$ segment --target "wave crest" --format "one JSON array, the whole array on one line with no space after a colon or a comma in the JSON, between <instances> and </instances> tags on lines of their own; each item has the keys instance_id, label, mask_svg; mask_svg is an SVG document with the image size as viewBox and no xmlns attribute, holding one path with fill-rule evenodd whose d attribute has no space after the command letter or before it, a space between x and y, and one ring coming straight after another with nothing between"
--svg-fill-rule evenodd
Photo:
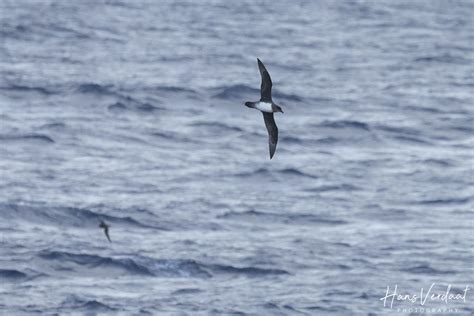
<instances>
[{"instance_id":1,"label":"wave crest","mask_svg":"<svg viewBox=\"0 0 474 316\"><path fill-rule=\"evenodd\" d=\"M287 224L313 224L336 225L340 225L347 224L346 221L335 218L328 217L320 215L313 214L299 213L282 213L284 214L265 212L261 212L253 210L242 212L236 212L230 211L218 216L217 218L224 219L228 219L246 221L257 221L261 223L265 222L270 224L275 222Z\"/></svg>"}]
</instances>

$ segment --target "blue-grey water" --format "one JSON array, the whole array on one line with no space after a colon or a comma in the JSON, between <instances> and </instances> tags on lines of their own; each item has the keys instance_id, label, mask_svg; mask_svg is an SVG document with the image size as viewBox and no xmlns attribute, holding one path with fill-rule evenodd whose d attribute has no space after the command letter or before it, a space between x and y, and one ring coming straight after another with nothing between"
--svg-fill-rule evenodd
<instances>
[{"instance_id":1,"label":"blue-grey water","mask_svg":"<svg viewBox=\"0 0 474 316\"><path fill-rule=\"evenodd\" d=\"M0 315L60 314L119 315L416 315L421 303L395 301L391 309L380 299L397 284L400 293L415 295L435 282L433 292L445 292L448 285L459 295L466 286L474 287L473 218L474 79L473 56L474 28L473 1L102 1L1 0L0 13ZM242 103L259 99L260 78L255 57L262 59L273 78L273 98L286 112L275 116L281 134L275 158L269 160L267 135L261 114ZM437 315L473 313L473 292L468 290L466 301L426 302L425 308L439 308ZM110 226L111 244L97 224L104 219Z\"/></svg>"}]
</instances>

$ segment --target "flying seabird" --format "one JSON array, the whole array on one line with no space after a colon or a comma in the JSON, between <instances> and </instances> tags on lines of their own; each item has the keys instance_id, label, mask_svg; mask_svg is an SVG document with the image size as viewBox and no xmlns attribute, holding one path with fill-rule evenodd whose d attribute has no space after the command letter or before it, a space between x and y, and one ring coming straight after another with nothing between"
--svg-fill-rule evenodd
<instances>
[{"instance_id":1,"label":"flying seabird","mask_svg":"<svg viewBox=\"0 0 474 316\"><path fill-rule=\"evenodd\" d=\"M272 159L276 149L278 138L278 129L274 120L274 112L279 112L284 113L281 107L273 102L271 95L272 82L270 76L263 63L257 58L259 70L261 75L261 97L260 101L256 102L245 102L245 105L250 108L254 108L260 110L263 114L264 120L269 136L269 145L270 159Z\"/></svg>"},{"instance_id":2,"label":"flying seabird","mask_svg":"<svg viewBox=\"0 0 474 316\"><path fill-rule=\"evenodd\" d=\"M101 221L99 227L104 229L104 232L109 242L111 242L111 240L109 234L109 225L107 224L102 220Z\"/></svg>"}]
</instances>

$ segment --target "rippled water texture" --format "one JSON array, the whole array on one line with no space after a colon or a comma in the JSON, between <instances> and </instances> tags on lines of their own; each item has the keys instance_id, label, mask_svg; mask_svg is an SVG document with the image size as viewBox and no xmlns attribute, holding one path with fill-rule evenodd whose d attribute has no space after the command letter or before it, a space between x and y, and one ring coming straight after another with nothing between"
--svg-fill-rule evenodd
<instances>
[{"instance_id":1,"label":"rippled water texture","mask_svg":"<svg viewBox=\"0 0 474 316\"><path fill-rule=\"evenodd\" d=\"M123 1L2 1L0 10L0 314L9 315L85 313L139 315L373 315L397 313L396 307L411 307L407 302L395 302L392 312L381 300L388 286L413 294L435 282L438 293L450 283L456 293L473 283L473 75L474 5L472 1ZM275 116L281 134L275 157L269 161L267 136L261 114L242 105L246 101L258 101L260 80L256 56L264 62L274 81L273 98L286 112ZM463 315L474 312L472 291L466 302L448 303ZM110 224L110 244L98 225L101 219ZM444 303L428 302L425 307L447 307Z\"/></svg>"}]
</instances>

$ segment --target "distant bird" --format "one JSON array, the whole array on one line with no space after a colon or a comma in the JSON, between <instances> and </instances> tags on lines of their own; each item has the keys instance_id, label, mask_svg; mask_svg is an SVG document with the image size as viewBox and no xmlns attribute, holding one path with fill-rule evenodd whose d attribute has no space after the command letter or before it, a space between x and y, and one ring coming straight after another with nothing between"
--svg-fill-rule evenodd
<instances>
[{"instance_id":1,"label":"distant bird","mask_svg":"<svg viewBox=\"0 0 474 316\"><path fill-rule=\"evenodd\" d=\"M245 102L245 105L250 108L254 108L260 110L263 114L264 120L269 136L269 144L270 160L274 155L278 140L278 129L274 120L273 112L279 112L283 113L282 108L273 102L271 95L272 83L270 76L263 63L257 58L259 70L261 75L261 97L260 101L256 102Z\"/></svg>"},{"instance_id":2,"label":"distant bird","mask_svg":"<svg viewBox=\"0 0 474 316\"><path fill-rule=\"evenodd\" d=\"M111 242L111 240L109 234L109 225L107 224L102 220L101 221L99 227L104 229L104 232L109 242Z\"/></svg>"}]
</instances>

